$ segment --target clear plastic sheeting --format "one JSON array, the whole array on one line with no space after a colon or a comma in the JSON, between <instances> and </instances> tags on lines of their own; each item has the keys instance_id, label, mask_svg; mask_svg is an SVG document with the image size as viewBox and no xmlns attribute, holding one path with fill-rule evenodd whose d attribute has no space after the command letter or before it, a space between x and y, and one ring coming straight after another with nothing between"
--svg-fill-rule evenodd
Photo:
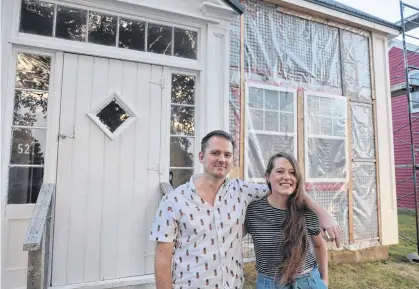
<instances>
[{"instance_id":1,"label":"clear plastic sheeting","mask_svg":"<svg viewBox=\"0 0 419 289\"><path fill-rule=\"evenodd\" d=\"M268 87L256 85L249 85L247 91L246 119L247 121L247 162L244 164L247 171L246 177L255 181L263 180L265 168L270 157L277 152L286 152L296 156L297 140L296 135L297 131L296 116L296 107L297 103L296 94L281 90L275 87Z\"/></svg>"},{"instance_id":2,"label":"clear plastic sheeting","mask_svg":"<svg viewBox=\"0 0 419 289\"><path fill-rule=\"evenodd\" d=\"M342 97L332 97L318 96L314 93L311 93L306 96L306 109L304 113L307 119L306 124L306 136L305 149L307 158L308 170L306 178L309 181L318 182L337 181L345 181L347 173L347 158L346 139L347 133L346 110L346 99Z\"/></svg>"},{"instance_id":3,"label":"clear plastic sheeting","mask_svg":"<svg viewBox=\"0 0 419 289\"><path fill-rule=\"evenodd\" d=\"M369 41L368 37L356 34L348 31L342 30L342 45L343 81L344 95L354 100L370 102L372 94L371 85L370 56L369 55Z\"/></svg>"},{"instance_id":4,"label":"clear plastic sheeting","mask_svg":"<svg viewBox=\"0 0 419 289\"><path fill-rule=\"evenodd\" d=\"M261 81L320 91L329 91L342 95L341 77L339 30L336 28L290 15L278 12L276 6L260 2L247 1L245 15L245 80Z\"/></svg>"},{"instance_id":5,"label":"clear plastic sheeting","mask_svg":"<svg viewBox=\"0 0 419 289\"><path fill-rule=\"evenodd\" d=\"M360 163L352 163L353 179L353 197L354 231L354 236L355 240L361 240L377 238L378 236L378 220L377 203L376 170L375 162L369 163L364 162Z\"/></svg>"},{"instance_id":6,"label":"clear plastic sheeting","mask_svg":"<svg viewBox=\"0 0 419 289\"><path fill-rule=\"evenodd\" d=\"M238 167L240 164L240 139L241 119L240 96L240 89L238 88L230 87L229 102L229 127L230 133L233 137L235 141L234 154L234 166Z\"/></svg>"},{"instance_id":7,"label":"clear plastic sheeting","mask_svg":"<svg viewBox=\"0 0 419 289\"><path fill-rule=\"evenodd\" d=\"M373 110L372 105L352 103L351 107L352 117L352 153L353 159L375 159L375 140L374 133Z\"/></svg>"},{"instance_id":8,"label":"clear plastic sheeting","mask_svg":"<svg viewBox=\"0 0 419 289\"><path fill-rule=\"evenodd\" d=\"M229 47L230 51L229 59L230 63L229 67L230 71L230 87L240 87L240 17L236 17L230 23L230 28L229 32L230 38L230 43Z\"/></svg>"},{"instance_id":9,"label":"clear plastic sheeting","mask_svg":"<svg viewBox=\"0 0 419 289\"><path fill-rule=\"evenodd\" d=\"M349 244L349 237L348 214L348 202L347 185L344 183L336 183L334 184L317 184L307 185L306 188L307 193L317 202L331 213L337 222L341 231L341 243L344 245Z\"/></svg>"},{"instance_id":10,"label":"clear plastic sheeting","mask_svg":"<svg viewBox=\"0 0 419 289\"><path fill-rule=\"evenodd\" d=\"M229 130L235 141L234 156L234 164L237 168L240 164L240 141L241 119L240 86L240 16L233 19L230 25L230 71L230 79L229 86L230 84L229 95Z\"/></svg>"},{"instance_id":11,"label":"clear plastic sheeting","mask_svg":"<svg viewBox=\"0 0 419 289\"><path fill-rule=\"evenodd\" d=\"M244 102L244 120L240 121L244 128L244 178L249 181L264 182L264 174L267 162L272 155L279 152L286 152L301 158L307 191L318 202L336 217L343 235L344 248L356 248L376 242L378 236L376 180L375 175L375 141L373 119L369 34L359 29L285 8L261 1L245 0L244 27L240 31L240 19L233 19L230 32L230 126L233 133L240 118L231 117L239 112L238 97ZM246 259L253 257L251 238L244 241ZM240 79L240 52L244 58L244 79ZM348 197L350 193L354 196L353 211L349 211ZM244 49L240 51L240 33L244 33ZM354 215L354 228L349 227L349 213ZM360 161L352 166L353 172L349 171L348 161ZM355 237L354 243L349 244L352 231ZM347 190L352 181L353 193ZM241 81L246 84L240 91ZM353 142L347 142L351 134ZM246 94L240 96L242 90Z\"/></svg>"},{"instance_id":12,"label":"clear plastic sheeting","mask_svg":"<svg viewBox=\"0 0 419 289\"><path fill-rule=\"evenodd\" d=\"M294 155L295 149L295 137L276 135L265 134L257 133L252 133L249 137L248 149L249 157L249 161L246 167L248 170L248 177L250 180L259 181L264 179L266 164L267 166L267 160L274 154L280 152L285 152Z\"/></svg>"}]
</instances>

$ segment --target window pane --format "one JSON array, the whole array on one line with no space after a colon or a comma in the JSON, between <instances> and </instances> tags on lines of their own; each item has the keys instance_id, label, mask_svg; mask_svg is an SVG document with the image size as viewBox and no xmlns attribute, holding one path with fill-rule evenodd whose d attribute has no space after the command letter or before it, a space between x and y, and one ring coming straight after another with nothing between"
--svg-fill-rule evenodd
<instances>
[{"instance_id":1,"label":"window pane","mask_svg":"<svg viewBox=\"0 0 419 289\"><path fill-rule=\"evenodd\" d=\"M45 36L52 36L53 30L54 4L39 1L35 0L23 0L21 10L20 28L20 32L35 34Z\"/></svg>"},{"instance_id":2,"label":"window pane","mask_svg":"<svg viewBox=\"0 0 419 289\"><path fill-rule=\"evenodd\" d=\"M284 136L271 135L257 134L251 133L249 136L249 159L248 172L250 178L263 178L266 166L269 159L273 154L280 152L285 152L294 155L294 137Z\"/></svg>"},{"instance_id":3,"label":"window pane","mask_svg":"<svg viewBox=\"0 0 419 289\"><path fill-rule=\"evenodd\" d=\"M250 109L249 126L250 129L253 130L263 130L263 110L255 109Z\"/></svg>"},{"instance_id":4,"label":"window pane","mask_svg":"<svg viewBox=\"0 0 419 289\"><path fill-rule=\"evenodd\" d=\"M310 114L306 116L308 118L306 124L307 122L307 129L308 135L320 135L321 133L321 125L320 118L319 116L311 115Z\"/></svg>"},{"instance_id":5,"label":"window pane","mask_svg":"<svg viewBox=\"0 0 419 289\"><path fill-rule=\"evenodd\" d=\"M319 103L319 98L317 97L312 96L308 96L307 99L307 106L308 114L311 115L319 115L320 110Z\"/></svg>"},{"instance_id":6,"label":"window pane","mask_svg":"<svg viewBox=\"0 0 419 289\"><path fill-rule=\"evenodd\" d=\"M331 117L319 117L320 122L321 126L321 135L333 136L333 126L334 126L333 122L333 118Z\"/></svg>"},{"instance_id":7,"label":"window pane","mask_svg":"<svg viewBox=\"0 0 419 289\"><path fill-rule=\"evenodd\" d=\"M14 128L12 132L12 143L10 164L40 165L44 164L44 156L46 144L46 130L42 129L26 129Z\"/></svg>"},{"instance_id":8,"label":"window pane","mask_svg":"<svg viewBox=\"0 0 419 289\"><path fill-rule=\"evenodd\" d=\"M344 137L346 136L345 132L347 123L345 118L335 118L334 121L334 128L333 135L336 136L340 137Z\"/></svg>"},{"instance_id":9,"label":"window pane","mask_svg":"<svg viewBox=\"0 0 419 289\"><path fill-rule=\"evenodd\" d=\"M281 92L280 97L280 110L282 111L289 112L293 112L294 110L294 99L293 94L286 92L288 93Z\"/></svg>"},{"instance_id":10,"label":"window pane","mask_svg":"<svg viewBox=\"0 0 419 289\"><path fill-rule=\"evenodd\" d=\"M314 138L309 138L307 150L308 150L308 178L346 178L346 159L345 140L337 140Z\"/></svg>"},{"instance_id":11,"label":"window pane","mask_svg":"<svg viewBox=\"0 0 419 289\"><path fill-rule=\"evenodd\" d=\"M109 15L102 14L95 12L89 12L89 29L88 42L92 43L111 46L115 46L116 42L116 36L117 18L113 16Z\"/></svg>"},{"instance_id":12,"label":"window pane","mask_svg":"<svg viewBox=\"0 0 419 289\"><path fill-rule=\"evenodd\" d=\"M176 56L193 59L197 59L197 32L193 31L185 30L177 28L174 28L174 56Z\"/></svg>"},{"instance_id":13,"label":"window pane","mask_svg":"<svg viewBox=\"0 0 419 289\"><path fill-rule=\"evenodd\" d=\"M48 97L48 93L39 93L23 91L15 91L14 112L14 118L13 123L16 125L29 126L46 127L47 111Z\"/></svg>"},{"instance_id":14,"label":"window pane","mask_svg":"<svg viewBox=\"0 0 419 289\"><path fill-rule=\"evenodd\" d=\"M320 110L320 114L323 116L332 116L333 114L333 108L334 102L332 98L330 98L320 97L320 102L319 106Z\"/></svg>"},{"instance_id":15,"label":"window pane","mask_svg":"<svg viewBox=\"0 0 419 289\"><path fill-rule=\"evenodd\" d=\"M178 106L172 106L171 111L171 134L184 135L194 135L194 108L192 107Z\"/></svg>"},{"instance_id":16,"label":"window pane","mask_svg":"<svg viewBox=\"0 0 419 289\"><path fill-rule=\"evenodd\" d=\"M11 167L9 170L8 195L8 204L17 204L36 203L37 198L42 185L43 179L44 168L35 168L15 167Z\"/></svg>"},{"instance_id":17,"label":"window pane","mask_svg":"<svg viewBox=\"0 0 419 289\"><path fill-rule=\"evenodd\" d=\"M148 23L148 47L147 51L167 55L171 55L172 45L172 27L165 26L154 24Z\"/></svg>"},{"instance_id":18,"label":"window pane","mask_svg":"<svg viewBox=\"0 0 419 289\"><path fill-rule=\"evenodd\" d=\"M103 108L97 113L97 116L102 123L113 133L115 131L130 117L129 113L124 110L118 103L114 98L111 102L110 102Z\"/></svg>"},{"instance_id":19,"label":"window pane","mask_svg":"<svg viewBox=\"0 0 419 289\"><path fill-rule=\"evenodd\" d=\"M249 88L249 107L254 108L263 108L263 91L262 89L254 88Z\"/></svg>"},{"instance_id":20,"label":"window pane","mask_svg":"<svg viewBox=\"0 0 419 289\"><path fill-rule=\"evenodd\" d=\"M266 109L279 110L279 99L278 92L276 91L269 90L265 90L265 107Z\"/></svg>"},{"instance_id":21,"label":"window pane","mask_svg":"<svg viewBox=\"0 0 419 289\"><path fill-rule=\"evenodd\" d=\"M270 131L277 132L279 129L279 112L265 111L265 131Z\"/></svg>"},{"instance_id":22,"label":"window pane","mask_svg":"<svg viewBox=\"0 0 419 289\"><path fill-rule=\"evenodd\" d=\"M178 104L190 104L190 105L194 104L195 92L195 77L191 76L177 75L173 74L172 77L172 85L171 102Z\"/></svg>"},{"instance_id":23,"label":"window pane","mask_svg":"<svg viewBox=\"0 0 419 289\"><path fill-rule=\"evenodd\" d=\"M294 131L294 117L292 113L285 113L281 112L280 115L280 131L282 132L286 132L293 133Z\"/></svg>"},{"instance_id":24,"label":"window pane","mask_svg":"<svg viewBox=\"0 0 419 289\"><path fill-rule=\"evenodd\" d=\"M346 118L347 112L347 99L337 98L335 99L334 100L334 107L333 109L334 117L341 117Z\"/></svg>"},{"instance_id":25,"label":"window pane","mask_svg":"<svg viewBox=\"0 0 419 289\"><path fill-rule=\"evenodd\" d=\"M170 167L193 167L194 163L194 138L175 137L171 137L170 156Z\"/></svg>"},{"instance_id":26,"label":"window pane","mask_svg":"<svg viewBox=\"0 0 419 289\"><path fill-rule=\"evenodd\" d=\"M127 19L122 19L121 17L119 25L119 47L124 48L137 50L141 51L145 51L145 22L138 21Z\"/></svg>"},{"instance_id":27,"label":"window pane","mask_svg":"<svg viewBox=\"0 0 419 289\"><path fill-rule=\"evenodd\" d=\"M56 37L61 38L72 40L81 41L85 41L86 31L86 25L87 11L73 8L67 7L58 6L57 10L56 29L56 34L55 32Z\"/></svg>"},{"instance_id":28,"label":"window pane","mask_svg":"<svg viewBox=\"0 0 419 289\"><path fill-rule=\"evenodd\" d=\"M51 58L46 56L35 55L23 53L19 53L17 56L16 73L16 82L15 84L17 88L45 90L45 91L49 89L50 70L51 64Z\"/></svg>"},{"instance_id":29,"label":"window pane","mask_svg":"<svg viewBox=\"0 0 419 289\"><path fill-rule=\"evenodd\" d=\"M193 169L170 169L169 175L169 179L171 184L173 187L173 188L177 188L178 186L183 184L189 181L194 172Z\"/></svg>"}]
</instances>

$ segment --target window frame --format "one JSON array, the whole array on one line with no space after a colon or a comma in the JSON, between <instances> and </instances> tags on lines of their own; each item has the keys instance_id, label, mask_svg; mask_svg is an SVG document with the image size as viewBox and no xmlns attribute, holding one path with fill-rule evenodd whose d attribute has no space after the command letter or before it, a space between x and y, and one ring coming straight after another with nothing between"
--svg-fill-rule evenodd
<instances>
[{"instance_id":1,"label":"window frame","mask_svg":"<svg viewBox=\"0 0 419 289\"><path fill-rule=\"evenodd\" d=\"M244 158L243 162L244 166L244 179L251 182L262 183L266 182L265 178L250 178L248 172L248 168L250 160L249 155L249 137L250 133L258 133L267 135L282 136L294 136L294 155L297 159L298 149L298 99L297 90L279 86L273 85L263 84L251 82L245 82L245 101L244 108L245 112L244 133ZM276 132L256 130L252 130L249 128L250 110L248 105L248 101L249 91L250 88L256 88L264 90L271 90L279 92L284 92L292 94L293 100L293 113L294 117L293 118L294 128L293 133ZM261 110L265 111L265 107ZM280 113L280 110L277 111Z\"/></svg>"},{"instance_id":2,"label":"window frame","mask_svg":"<svg viewBox=\"0 0 419 289\"><path fill-rule=\"evenodd\" d=\"M41 129L46 131L44 163L42 166L44 168L43 179L44 183L56 183L56 169L57 165L56 160L58 149L58 140L57 136L59 129L59 119L61 92L62 66L62 60L63 54L45 49L32 48L21 46L13 46L9 52L10 58L7 69L8 73L7 88L5 100L4 131L3 148L1 152L5 160L2 164L3 172L1 176L1 181L5 184L2 196L6 210L6 217L18 215L22 217L29 217L35 205L34 203L26 203L14 204L8 202L9 186L9 167L41 167L38 165L10 165L12 149L11 145L13 138L12 132L14 127L33 129ZM41 128L17 125L13 125L15 95L17 62L19 53L31 54L45 56L51 58L50 69L50 74L48 94L47 115L47 124L45 128Z\"/></svg>"},{"instance_id":3,"label":"window frame","mask_svg":"<svg viewBox=\"0 0 419 289\"><path fill-rule=\"evenodd\" d=\"M348 98L345 96L313 91L309 90L310 91L304 91L304 108L303 112L304 116L304 162L305 178L306 182L311 183L341 183L349 181L349 175L348 164L349 162L348 145ZM345 150L346 173L344 178L317 178L309 177L309 167L308 144L308 138L316 138L340 140L344 140L345 147L344 152ZM345 137L340 137L324 135L317 135L314 137L309 135L308 130L308 96L313 96L334 99L339 99L344 100L345 106Z\"/></svg>"},{"instance_id":4,"label":"window frame","mask_svg":"<svg viewBox=\"0 0 419 289\"><path fill-rule=\"evenodd\" d=\"M199 161L198 161L200 149L200 140L202 137L202 114L200 113L202 110L201 106L202 104L200 96L201 95L201 86L200 73L196 71L184 69L175 69L165 68L165 79L167 79L167 84L163 92L162 103L162 108L166 111L162 115L162 120L164 123L163 128L167 131L162 131L163 141L163 146L162 150L164 154L161 161L162 165L163 178L161 178L170 184L170 169L180 169L191 170L193 175L202 172L202 167ZM171 110L172 104L171 100L172 86L172 75L180 75L194 77L195 79L194 110L194 134L190 136L186 135L172 135L174 136L179 137L194 138L194 155L193 166L189 167L172 167L170 163L171 143ZM191 104L186 106L191 107Z\"/></svg>"},{"instance_id":5,"label":"window frame","mask_svg":"<svg viewBox=\"0 0 419 289\"><path fill-rule=\"evenodd\" d=\"M55 50L73 53L92 54L103 57L110 58L121 58L128 61L142 62L165 66L180 67L188 69L199 70L203 69L203 62L205 55L205 44L206 34L205 25L198 23L192 23L181 17L174 17L168 18L167 15L160 13L152 13L149 11L140 11L127 9L118 7L118 5L97 3L93 6L87 4L81 0L70 1L46 0L40 0L54 5L53 32L53 36L45 36L21 32L20 27L22 0L16 0L14 7L14 16L12 36L11 42L15 44L26 44L37 47L50 47ZM167 55L118 47L119 39L119 22L120 18L145 22L148 30L148 23L172 27L172 53L174 49L174 28L192 31L197 33L197 48L196 59L180 57L172 55ZM110 46L97 44L84 41L75 41L55 37L55 29L58 6L69 8L79 9L87 11L87 25L89 21L90 11L113 16L117 19L117 24L115 45ZM89 32L86 26L86 39ZM145 45L147 45L147 32L146 37Z\"/></svg>"},{"instance_id":6,"label":"window frame","mask_svg":"<svg viewBox=\"0 0 419 289\"><path fill-rule=\"evenodd\" d=\"M417 113L419 112L419 90L417 90L410 93L411 99L410 104L411 112L413 113ZM419 80L418 80L412 78L416 78L415 75L416 73L418 77L417 78L419 79L419 70L414 70L410 72L409 73L409 77L410 79L419 83ZM414 100L413 94L417 95L418 100ZM416 104L418 107L414 108L414 105ZM415 103L414 102L411 101L415 101Z\"/></svg>"}]
</instances>

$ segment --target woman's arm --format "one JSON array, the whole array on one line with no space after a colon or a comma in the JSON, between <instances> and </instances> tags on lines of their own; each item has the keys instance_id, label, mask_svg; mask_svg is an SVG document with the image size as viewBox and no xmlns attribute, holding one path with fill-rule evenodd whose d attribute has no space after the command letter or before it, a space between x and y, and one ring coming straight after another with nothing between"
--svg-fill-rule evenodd
<instances>
[{"instance_id":1,"label":"woman's arm","mask_svg":"<svg viewBox=\"0 0 419 289\"><path fill-rule=\"evenodd\" d=\"M316 259L317 262L319 266L319 270L321 277L321 278L325 283L327 287L329 282L328 277L328 256L326 244L323 239L321 235L322 234L320 234L316 236L312 235L311 238Z\"/></svg>"}]
</instances>

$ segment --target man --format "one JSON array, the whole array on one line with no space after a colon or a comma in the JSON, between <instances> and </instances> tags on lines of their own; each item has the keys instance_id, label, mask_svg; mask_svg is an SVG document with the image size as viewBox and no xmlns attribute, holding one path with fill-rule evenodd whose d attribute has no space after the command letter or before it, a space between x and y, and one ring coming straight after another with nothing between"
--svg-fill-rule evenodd
<instances>
[{"instance_id":1,"label":"man","mask_svg":"<svg viewBox=\"0 0 419 289\"><path fill-rule=\"evenodd\" d=\"M231 136L223 131L212 131L202 139L199 160L204 166L204 174L192 176L190 182L180 186L163 198L157 211L150 238L157 241L155 260L155 272L157 289L199 289L208 288L241 289L243 284L242 242L243 228L247 207L249 203L264 196L269 193L266 185L253 184L238 179L230 180L226 177L232 167L234 142ZM339 247L339 231L332 218L323 208L306 195L305 200L308 207L318 215L320 224L323 228L327 227L330 237L336 238L336 242Z\"/></svg>"}]
</instances>

